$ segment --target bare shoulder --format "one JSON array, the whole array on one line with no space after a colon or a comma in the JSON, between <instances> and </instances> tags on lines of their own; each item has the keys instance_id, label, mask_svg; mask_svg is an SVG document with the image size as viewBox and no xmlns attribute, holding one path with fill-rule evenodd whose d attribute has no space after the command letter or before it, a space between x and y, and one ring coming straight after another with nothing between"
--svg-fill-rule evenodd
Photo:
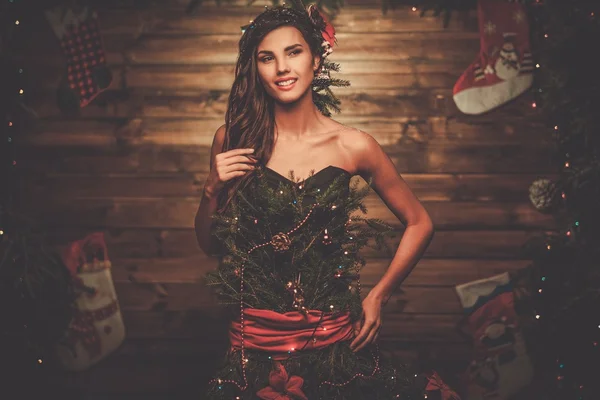
<instances>
[{"instance_id":1,"label":"bare shoulder","mask_svg":"<svg viewBox=\"0 0 600 400\"><path fill-rule=\"evenodd\" d=\"M224 142L226 131L226 126L227 125L223 124L216 130L213 142L213 145L218 144L219 149L222 149L222 146Z\"/></svg>"},{"instance_id":2,"label":"bare shoulder","mask_svg":"<svg viewBox=\"0 0 600 400\"><path fill-rule=\"evenodd\" d=\"M374 166L383 154L384 153L378 142L374 139L372 135L357 128L347 130L342 136L343 138L343 146L350 155L353 164L355 168L356 173L364 177L370 174Z\"/></svg>"}]
</instances>

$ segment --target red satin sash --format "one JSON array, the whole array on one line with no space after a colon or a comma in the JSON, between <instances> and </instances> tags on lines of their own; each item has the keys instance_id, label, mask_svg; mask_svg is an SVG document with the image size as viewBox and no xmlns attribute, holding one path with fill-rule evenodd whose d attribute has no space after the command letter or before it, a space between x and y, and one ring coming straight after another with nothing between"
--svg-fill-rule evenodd
<instances>
[{"instance_id":1,"label":"red satin sash","mask_svg":"<svg viewBox=\"0 0 600 400\"><path fill-rule=\"evenodd\" d=\"M323 313L318 310L309 310L306 316L300 311L287 312L282 314L271 310L250 308L244 308L244 345L245 349L259 350L271 353L272 360L283 360L290 356L289 351L296 351L301 349L308 350L321 348L340 341L348 340L353 338L353 330L349 312L341 313ZM241 349L241 322L233 320L230 324L229 336L232 349ZM317 338L315 342L311 337Z\"/></svg>"}]
</instances>

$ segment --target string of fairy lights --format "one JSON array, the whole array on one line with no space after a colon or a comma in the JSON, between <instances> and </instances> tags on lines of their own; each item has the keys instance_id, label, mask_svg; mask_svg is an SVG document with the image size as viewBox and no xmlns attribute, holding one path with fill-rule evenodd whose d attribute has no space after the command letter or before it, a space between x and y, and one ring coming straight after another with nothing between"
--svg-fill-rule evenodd
<instances>
[{"instance_id":1,"label":"string of fairy lights","mask_svg":"<svg viewBox=\"0 0 600 400\"><path fill-rule=\"evenodd\" d=\"M3 78L3 99L5 112L3 125L2 146L2 170L4 186L1 208L3 212L0 221L0 237L4 237L7 231L5 212L11 209L13 201L16 171L17 165L15 140L21 129L21 121L15 116L20 107L19 103L24 102L25 91L23 83L24 67L20 65L14 65L12 54L9 53L15 47L14 43L19 33L23 17L17 15L22 9L18 0L9 0L3 5L2 32L2 38Z\"/></svg>"},{"instance_id":2,"label":"string of fairy lights","mask_svg":"<svg viewBox=\"0 0 600 400\"><path fill-rule=\"evenodd\" d=\"M27 10L28 5L25 1L17 0L6 0L0 8L1 35L0 40L0 52L2 63L2 92L3 112L1 136L2 141L0 163L2 178L2 195L0 199L0 245L6 239L14 242L15 237L21 237L17 227L10 217L17 202L16 196L18 184L19 166L17 154L18 142L24 131L29 118L36 117L35 113L27 105L27 71L21 60L25 35L23 29L31 10ZM44 357L39 353L38 343L33 340L35 333L29 323L31 317L24 312L19 312L14 318L18 331L9 333L9 337L13 334L18 334L22 340L30 345L28 359L24 364L42 367L44 363ZM19 305L15 304L10 305L25 310L30 301L26 293L26 277L22 276L16 280L14 289L22 291L20 297L24 303ZM7 329L14 328L5 320ZM14 276L9 273L5 276Z\"/></svg>"},{"instance_id":3,"label":"string of fairy lights","mask_svg":"<svg viewBox=\"0 0 600 400\"><path fill-rule=\"evenodd\" d=\"M566 237L571 237L580 226L581 225L580 220L576 219L571 223L571 227L566 229L563 233ZM563 154L565 160L562 165L562 171L563 173L573 167L572 163L569 159L571 155L567 152ZM546 40L552 36L547 32L537 32L541 39ZM557 136L560 130L559 124L555 123L552 128ZM531 107L535 109L540 105L540 100L535 100L531 103ZM595 19L596 13L593 11L589 11L587 15L590 20ZM567 195L563 189L560 194L561 200L566 201L567 199ZM541 286L547 281L549 277L543 276L540 279L540 285ZM551 243L545 243L546 250L551 251L553 248ZM535 5L543 6L544 2L541 0L535 0ZM537 312L535 314L535 319L540 320L543 316ZM543 93L544 89L540 86L535 90L539 93ZM539 61L535 66L538 70L543 67ZM543 288L544 287L539 287L538 293L543 293ZM594 347L598 345L598 342L593 342ZM600 330L600 323L596 325ZM553 126L551 122L549 126ZM537 16L536 21L537 23Z\"/></svg>"}]
</instances>

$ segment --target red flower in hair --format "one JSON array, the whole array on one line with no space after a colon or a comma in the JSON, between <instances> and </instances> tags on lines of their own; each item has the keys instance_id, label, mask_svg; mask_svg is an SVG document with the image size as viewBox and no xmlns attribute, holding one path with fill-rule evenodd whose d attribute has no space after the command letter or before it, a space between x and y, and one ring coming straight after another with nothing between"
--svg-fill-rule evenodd
<instances>
[{"instance_id":1,"label":"red flower in hair","mask_svg":"<svg viewBox=\"0 0 600 400\"><path fill-rule=\"evenodd\" d=\"M318 8L315 4L310 4L308 11L309 15L314 19L313 14L315 13L321 16L325 23L325 28L322 33L323 38L327 41L332 49L335 42L335 29L328 18L325 13L320 12Z\"/></svg>"},{"instance_id":2,"label":"red flower in hair","mask_svg":"<svg viewBox=\"0 0 600 400\"><path fill-rule=\"evenodd\" d=\"M326 23L326 28L323 34L324 39L327 40L331 47L333 48L335 40L335 29L328 19L325 14L321 13L321 15Z\"/></svg>"},{"instance_id":3,"label":"red flower in hair","mask_svg":"<svg viewBox=\"0 0 600 400\"><path fill-rule=\"evenodd\" d=\"M259 398L263 400L309 400L303 392L302 393L301 387L303 384L303 378L299 376L292 376L288 378L288 374L281 362L276 362L275 367L277 368L269 373L269 385L256 393Z\"/></svg>"}]
</instances>

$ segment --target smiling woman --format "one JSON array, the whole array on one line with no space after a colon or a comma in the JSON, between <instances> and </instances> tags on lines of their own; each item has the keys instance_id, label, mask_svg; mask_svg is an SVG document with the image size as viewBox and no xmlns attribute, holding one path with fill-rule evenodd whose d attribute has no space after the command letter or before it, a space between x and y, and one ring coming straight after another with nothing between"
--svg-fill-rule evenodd
<instances>
[{"instance_id":1,"label":"smiling woman","mask_svg":"<svg viewBox=\"0 0 600 400\"><path fill-rule=\"evenodd\" d=\"M258 70L261 81L271 96L285 102L285 97L281 97L277 91L284 91L288 92L295 88L304 94L312 83L315 73L319 67L320 57L311 55L310 51L305 51L303 45L299 43L284 47L280 54L275 55L273 51L264 49L284 43L303 39L300 33L295 27L280 27L270 33L264 38L259 47L258 53L259 57ZM288 73L293 70L297 75L293 76ZM272 90L273 83L277 90ZM313 61L312 70L311 67L311 61ZM282 78L280 74L286 74Z\"/></svg>"},{"instance_id":2,"label":"smiling woman","mask_svg":"<svg viewBox=\"0 0 600 400\"><path fill-rule=\"evenodd\" d=\"M340 124L329 118L314 89L321 80L329 80L323 66L335 40L334 31L314 6L305 10L300 0L292 0L293 7L280 6L266 9L246 29L240 41L240 50L224 125L217 130L212 146L210 171L195 221L198 243L205 252L220 256L219 269L207 274L207 281L224 299L232 316L229 333L230 346L203 399L354 399L358 400L423 399L426 378L400 360L391 360L380 355L377 341L381 325L381 310L394 290L416 264L433 236L433 225L426 211L396 171L395 166L371 136L357 129ZM351 223L350 212L361 207L360 197L367 194L349 188L350 177L358 173L368 181L391 209L407 227L393 262L384 276L365 298L361 298L359 266L364 264L358 251L370 240L381 242L389 229L375 219L362 228ZM282 174L290 168L305 179L297 181L291 173L289 179ZM456 399L448 389L447 399Z\"/></svg>"}]
</instances>

